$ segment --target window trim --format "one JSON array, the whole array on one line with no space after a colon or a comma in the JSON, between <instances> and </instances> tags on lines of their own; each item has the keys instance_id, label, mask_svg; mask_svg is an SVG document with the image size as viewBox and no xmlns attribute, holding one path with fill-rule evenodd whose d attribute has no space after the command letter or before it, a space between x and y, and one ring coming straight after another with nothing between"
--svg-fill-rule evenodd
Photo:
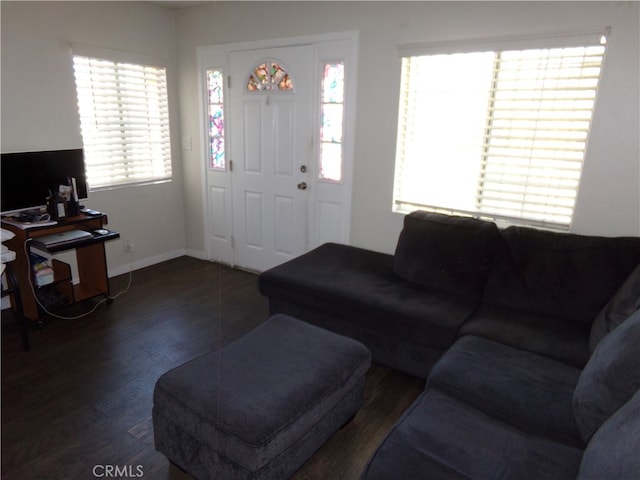
<instances>
[{"instance_id":1,"label":"window trim","mask_svg":"<svg viewBox=\"0 0 640 480\"><path fill-rule=\"evenodd\" d=\"M539 49L554 48L580 47L587 43L601 43L612 35L612 27L603 28L579 32L551 33L543 33L532 35L498 37L437 42L415 43L410 43L398 45L397 52L399 58L415 56L462 53L469 53L485 51Z\"/></svg>"}]
</instances>

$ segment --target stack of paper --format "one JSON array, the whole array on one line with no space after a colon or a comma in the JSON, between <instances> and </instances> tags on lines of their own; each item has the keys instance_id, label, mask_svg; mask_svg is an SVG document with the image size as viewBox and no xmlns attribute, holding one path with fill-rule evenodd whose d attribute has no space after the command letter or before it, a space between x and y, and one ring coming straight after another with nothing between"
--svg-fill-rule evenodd
<instances>
[{"instance_id":1,"label":"stack of paper","mask_svg":"<svg viewBox=\"0 0 640 480\"><path fill-rule=\"evenodd\" d=\"M48 262L46 258L32 252L30 253L31 261L31 265L35 280L36 285L39 287L53 283L54 279L54 272Z\"/></svg>"}]
</instances>

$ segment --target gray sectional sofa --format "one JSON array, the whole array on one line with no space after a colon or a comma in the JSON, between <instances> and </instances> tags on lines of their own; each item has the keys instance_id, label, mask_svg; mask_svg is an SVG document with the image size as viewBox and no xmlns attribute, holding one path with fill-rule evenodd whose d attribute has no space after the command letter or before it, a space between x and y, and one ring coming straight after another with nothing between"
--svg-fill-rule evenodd
<instances>
[{"instance_id":1,"label":"gray sectional sofa","mask_svg":"<svg viewBox=\"0 0 640 480\"><path fill-rule=\"evenodd\" d=\"M363 472L364 479L425 478L433 479L484 478L640 478L640 322L640 237L610 238L565 234L520 227L498 228L493 222L417 211L407 216L393 256L344 245L327 244L260 275L259 288L269 299L271 313L285 313L362 341L371 351L375 362L427 379L425 391L390 431Z\"/></svg>"}]
</instances>

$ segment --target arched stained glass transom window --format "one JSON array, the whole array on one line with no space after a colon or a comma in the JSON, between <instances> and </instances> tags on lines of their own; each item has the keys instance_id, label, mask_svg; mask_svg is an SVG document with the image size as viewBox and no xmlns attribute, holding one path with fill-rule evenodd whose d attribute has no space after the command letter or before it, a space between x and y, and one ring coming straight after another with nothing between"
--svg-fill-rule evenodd
<instances>
[{"instance_id":1,"label":"arched stained glass transom window","mask_svg":"<svg viewBox=\"0 0 640 480\"><path fill-rule=\"evenodd\" d=\"M260 63L253 71L250 75L246 87L248 91L289 91L293 90L293 82L290 75L282 65L276 60L271 60Z\"/></svg>"}]
</instances>

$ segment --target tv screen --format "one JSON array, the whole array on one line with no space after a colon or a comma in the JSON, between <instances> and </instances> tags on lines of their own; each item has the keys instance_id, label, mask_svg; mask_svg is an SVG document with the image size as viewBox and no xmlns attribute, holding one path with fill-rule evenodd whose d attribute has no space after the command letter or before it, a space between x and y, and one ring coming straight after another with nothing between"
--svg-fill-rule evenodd
<instances>
[{"instance_id":1,"label":"tv screen","mask_svg":"<svg viewBox=\"0 0 640 480\"><path fill-rule=\"evenodd\" d=\"M0 210L4 213L44 206L51 191L57 191L60 184L68 185L70 177L76 178L77 199L86 199L88 195L83 149L78 149L13 153L1 153L1 205Z\"/></svg>"}]
</instances>

